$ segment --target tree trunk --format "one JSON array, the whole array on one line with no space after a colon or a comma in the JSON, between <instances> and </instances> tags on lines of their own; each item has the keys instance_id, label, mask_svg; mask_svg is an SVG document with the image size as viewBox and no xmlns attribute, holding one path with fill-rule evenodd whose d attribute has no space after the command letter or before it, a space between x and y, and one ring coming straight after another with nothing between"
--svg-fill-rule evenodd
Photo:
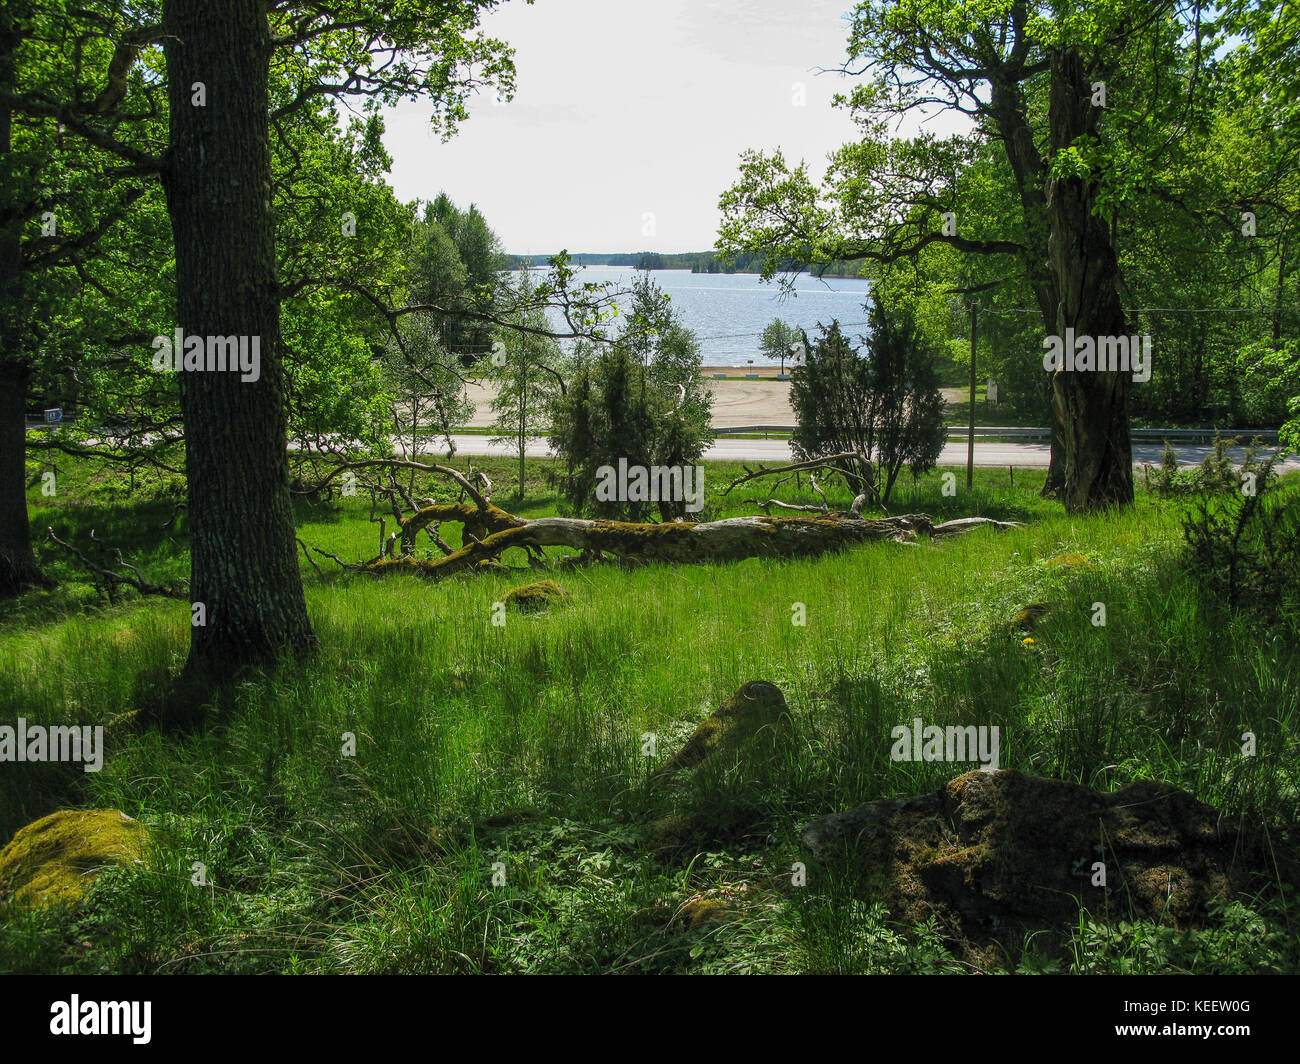
<instances>
[{"instance_id":1,"label":"tree trunk","mask_svg":"<svg viewBox=\"0 0 1300 1064\"><path fill-rule=\"evenodd\" d=\"M1036 145L1021 84L1018 80L993 78L992 100L1005 153L1015 179L1025 225L1025 251L1021 259L1025 277L1034 293L1046 331L1057 328L1060 300L1057 278L1048 260L1051 226L1047 202L1047 166ZM1045 390L1051 425L1049 470L1041 495L1050 498L1063 497L1065 484L1065 448L1063 432L1052 401L1050 380Z\"/></svg>"},{"instance_id":2,"label":"tree trunk","mask_svg":"<svg viewBox=\"0 0 1300 1064\"><path fill-rule=\"evenodd\" d=\"M1133 502L1132 460L1127 401L1131 375L1121 371L1060 371L1053 373L1053 407L1062 427L1065 446L1064 502L1068 513L1080 513ZM1084 175L1050 180L1047 199L1051 228L1049 254L1060 298L1056 334L1064 339L1068 327L1079 337L1124 336L1127 322L1117 293L1117 260L1108 223L1093 212L1098 184ZM1049 121L1054 152L1058 152L1095 133L1100 108L1092 106L1090 85L1076 50L1069 49L1053 54Z\"/></svg>"},{"instance_id":3,"label":"tree trunk","mask_svg":"<svg viewBox=\"0 0 1300 1064\"><path fill-rule=\"evenodd\" d=\"M191 541L191 597L206 608L206 624L193 626L188 672L270 659L281 650L314 644L303 593L290 503L268 124L269 33L263 0L166 0L164 11L170 111L170 143L164 183L175 242L178 324L186 336L245 337L260 344L260 371L255 381L229 369L180 372L180 397L185 429ZM195 105L196 82L206 91L206 106Z\"/></svg>"},{"instance_id":4,"label":"tree trunk","mask_svg":"<svg viewBox=\"0 0 1300 1064\"><path fill-rule=\"evenodd\" d=\"M19 196L19 182L9 180L12 173L11 110L0 104L0 177L4 184L4 200L0 202L0 597L15 595L29 587L48 584L37 563L32 546L26 496L26 450L25 413L30 370L22 354L24 340L21 232L24 216L23 205L10 198ZM20 43L19 9L28 5L6 3L0 14L0 91L15 92L14 54Z\"/></svg>"},{"instance_id":5,"label":"tree trunk","mask_svg":"<svg viewBox=\"0 0 1300 1064\"><path fill-rule=\"evenodd\" d=\"M1045 388L1050 425L1050 448L1049 465L1045 482L1039 496L1046 498L1059 499L1064 497L1066 478L1065 436L1062 423L1053 398L1053 387L1050 377Z\"/></svg>"},{"instance_id":6,"label":"tree trunk","mask_svg":"<svg viewBox=\"0 0 1300 1064\"><path fill-rule=\"evenodd\" d=\"M24 420L28 378L28 368L23 362L0 359L0 597L13 596L33 586L48 586L49 582L40 569L33 552L27 506L25 465L26 445Z\"/></svg>"}]
</instances>

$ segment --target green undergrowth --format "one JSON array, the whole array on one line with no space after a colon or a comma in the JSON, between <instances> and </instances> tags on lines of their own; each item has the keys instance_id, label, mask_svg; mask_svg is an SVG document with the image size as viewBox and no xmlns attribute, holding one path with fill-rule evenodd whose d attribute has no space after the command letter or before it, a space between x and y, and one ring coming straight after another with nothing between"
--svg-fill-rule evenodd
<instances>
[{"instance_id":1,"label":"green undergrowth","mask_svg":"<svg viewBox=\"0 0 1300 1064\"><path fill-rule=\"evenodd\" d=\"M688 566L596 566L533 568L521 550L503 558L510 568L441 580L362 578L318 557L321 573L301 563L320 650L214 691L204 730L170 735L122 717L152 703L185 660L190 614L185 603L117 591L112 600L53 546L41 550L60 587L28 596L0 616L0 722L108 724L104 768L0 763L0 839L57 808L119 808L165 838L148 863L105 870L78 909L2 914L0 969L24 971L299 972L965 972L935 926L902 926L835 868L810 868L806 885L795 885L799 830L812 818L867 801L930 791L972 765L890 761L890 729L903 722L999 726L1002 766L1112 790L1136 779L1163 779L1282 839L1299 823L1300 634L1208 601L1181 564L1180 506L1144 494L1130 511L1079 518L1038 497L1042 472L978 470L974 491L943 496L940 473L900 486L890 511L1020 520L1026 527L919 544L869 543L823 559ZM1023 971L1299 971L1295 898L1279 886L1227 905L1211 928L1179 933L1152 925L1096 925L1083 913L1068 953L1047 958L1025 943ZM778 684L790 709L793 739L782 756L743 773L724 765L685 786L680 802L707 836L667 852L654 838L666 805L650 776L735 689L755 678ZM164 483L117 500L71 467L55 500L33 496L34 525L84 545L90 528L160 583L186 576L185 516L153 535L175 507ZM366 499L298 504L299 537L350 562L374 556L380 536ZM529 500L511 499L512 464L476 463L498 484L497 504L524 517L556 512L544 462L529 463ZM740 468L709 465L707 518L753 512L750 486L720 494ZM493 609L513 588L543 580L564 588L564 607L530 613ZM1047 606L1029 631L1010 620L1027 603ZM1255 735L1257 756L1241 757L1244 732ZM813 502L805 486L777 497Z\"/></svg>"}]
</instances>

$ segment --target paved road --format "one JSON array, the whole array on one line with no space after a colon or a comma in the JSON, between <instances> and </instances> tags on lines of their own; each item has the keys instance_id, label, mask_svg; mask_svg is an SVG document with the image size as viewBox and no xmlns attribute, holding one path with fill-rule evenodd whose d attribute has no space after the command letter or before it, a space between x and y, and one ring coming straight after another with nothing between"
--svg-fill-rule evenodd
<instances>
[{"instance_id":1,"label":"paved road","mask_svg":"<svg viewBox=\"0 0 1300 1064\"><path fill-rule=\"evenodd\" d=\"M993 442L976 439L974 453L975 466L986 467L1048 468L1050 451L1048 442L1015 441ZM703 453L703 460L764 462L776 464L793 461L787 440L729 439L720 439ZM476 456L509 456L515 453L512 448L492 445L486 436L454 435L457 454ZM1214 448L1208 444L1174 445L1181 465L1198 465ZM940 466L964 466L967 458L967 443L950 441L942 451L939 461ZM1134 463L1138 465L1149 463L1158 467L1164 444L1136 444L1133 448ZM542 439L533 439L526 452L530 457L544 457L551 453ZM1300 458L1293 457L1278 467L1279 471L1300 469ZM1239 460L1243 449L1233 449L1230 453Z\"/></svg>"}]
</instances>

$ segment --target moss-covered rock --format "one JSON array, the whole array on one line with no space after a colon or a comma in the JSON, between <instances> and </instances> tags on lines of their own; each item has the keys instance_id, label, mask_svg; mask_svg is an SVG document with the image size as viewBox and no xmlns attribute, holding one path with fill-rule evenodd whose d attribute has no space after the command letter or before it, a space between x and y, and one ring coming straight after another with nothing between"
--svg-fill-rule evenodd
<instances>
[{"instance_id":1,"label":"moss-covered rock","mask_svg":"<svg viewBox=\"0 0 1300 1064\"><path fill-rule=\"evenodd\" d=\"M1011 624L1015 627L1027 631L1032 630L1037 623L1048 615L1050 608L1047 603L1037 602L1028 604L1017 610L1011 617Z\"/></svg>"},{"instance_id":2,"label":"moss-covered rock","mask_svg":"<svg viewBox=\"0 0 1300 1064\"><path fill-rule=\"evenodd\" d=\"M1210 807L1173 786L1152 781L1138 781L1114 792L1100 792L1077 784L1004 770L963 774L932 794L869 803L852 811L821 818L805 827L800 839L817 860L844 862L863 877L865 893L884 899L897 919L913 922L935 915L958 950L980 963L1014 962L1030 935L1046 950L1064 943L1083 906L1097 920L1149 920L1181 928L1205 923L1211 901L1227 899L1248 888L1256 876L1276 875L1276 868L1296 869L1293 859L1264 851Z\"/></svg>"},{"instance_id":3,"label":"moss-covered rock","mask_svg":"<svg viewBox=\"0 0 1300 1064\"><path fill-rule=\"evenodd\" d=\"M1092 562L1084 555L1074 552L1066 552L1047 560L1046 565L1050 568L1078 569L1089 570L1096 568Z\"/></svg>"},{"instance_id":4,"label":"moss-covered rock","mask_svg":"<svg viewBox=\"0 0 1300 1064\"><path fill-rule=\"evenodd\" d=\"M789 715L785 700L779 688L766 681L752 681L743 685L723 702L722 706L702 722L677 754L658 770L657 777L696 767L706 760L717 757L734 760L748 755L758 741L768 752L788 733Z\"/></svg>"},{"instance_id":5,"label":"moss-covered rock","mask_svg":"<svg viewBox=\"0 0 1300 1064\"><path fill-rule=\"evenodd\" d=\"M148 837L147 828L132 818L114 809L63 810L48 815L20 829L0 854L0 902L12 902L31 907L42 907L59 903L74 903L82 899L93 877L108 866L143 860Z\"/></svg>"},{"instance_id":6,"label":"moss-covered rock","mask_svg":"<svg viewBox=\"0 0 1300 1064\"><path fill-rule=\"evenodd\" d=\"M743 907L753 889L747 883L740 883L722 886L697 894L688 899L679 907L670 923L681 928L695 930L710 922L724 920L735 917Z\"/></svg>"},{"instance_id":7,"label":"moss-covered rock","mask_svg":"<svg viewBox=\"0 0 1300 1064\"><path fill-rule=\"evenodd\" d=\"M529 613L545 610L558 603L568 599L568 594L556 581L546 580L516 587L509 591L502 600L508 607L513 605L522 612Z\"/></svg>"}]
</instances>

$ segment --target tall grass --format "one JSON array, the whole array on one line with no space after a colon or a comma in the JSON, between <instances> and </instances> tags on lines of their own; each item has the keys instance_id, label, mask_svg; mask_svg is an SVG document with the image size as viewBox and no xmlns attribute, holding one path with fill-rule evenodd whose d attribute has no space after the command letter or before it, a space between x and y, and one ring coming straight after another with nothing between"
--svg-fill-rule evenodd
<instances>
[{"instance_id":1,"label":"tall grass","mask_svg":"<svg viewBox=\"0 0 1300 1064\"><path fill-rule=\"evenodd\" d=\"M912 546L878 542L817 560L716 565L571 568L553 574L571 594L566 605L492 625L493 605L512 587L535 578L520 552L516 570L427 582L303 569L321 649L219 691L204 730L181 737L115 719L148 704L185 658L190 614L184 604L121 594L113 604L52 555L62 588L30 596L0 622L0 721L111 723L104 771L87 775L78 766L0 765L0 835L61 806L116 807L156 828L160 846L151 867L102 875L79 922L10 912L0 933L0 967L19 970L302 971L711 971L966 970L943 950L936 929L892 927L881 909L832 875L801 889L789 883L800 828L811 818L866 801L932 790L962 767L889 761L889 729L912 720L999 726L1002 766L1110 789L1139 778L1164 778L1233 815L1282 832L1299 822L1300 653L1294 638L1263 641L1249 619L1207 604L1180 564L1177 510L1145 495L1131 511L1079 519L1036 497L1042 474L980 470L974 492L944 498L937 475L901 487L892 509L952 516L979 513L1028 521L1025 528ZM799 740L784 759L750 776L704 775L692 800L701 811L744 808L750 829L691 859L657 851L647 827L664 811L648 775L738 685L761 677L782 687ZM138 531L172 509L162 497L96 502L96 481L64 476L68 500L35 515L75 539L108 527L156 579L185 575L184 529L143 542ZM299 536L346 559L374 555L379 531L360 500L300 508ZM1284 893L1263 900L1271 939L1236 964L1253 968L1295 965L1295 930ZM745 897L737 918L691 926L679 910L691 897ZM736 470L709 467L710 516L752 511L722 488ZM531 515L555 511L542 462L530 465ZM1030 601L1050 606L1027 644L1008 618ZM1167 970L1169 950L1142 954L1136 970ZM1238 757L1245 731L1256 734L1260 756ZM1092 624L1096 602L1106 605L1106 625ZM191 883L201 861L208 887Z\"/></svg>"}]
</instances>

